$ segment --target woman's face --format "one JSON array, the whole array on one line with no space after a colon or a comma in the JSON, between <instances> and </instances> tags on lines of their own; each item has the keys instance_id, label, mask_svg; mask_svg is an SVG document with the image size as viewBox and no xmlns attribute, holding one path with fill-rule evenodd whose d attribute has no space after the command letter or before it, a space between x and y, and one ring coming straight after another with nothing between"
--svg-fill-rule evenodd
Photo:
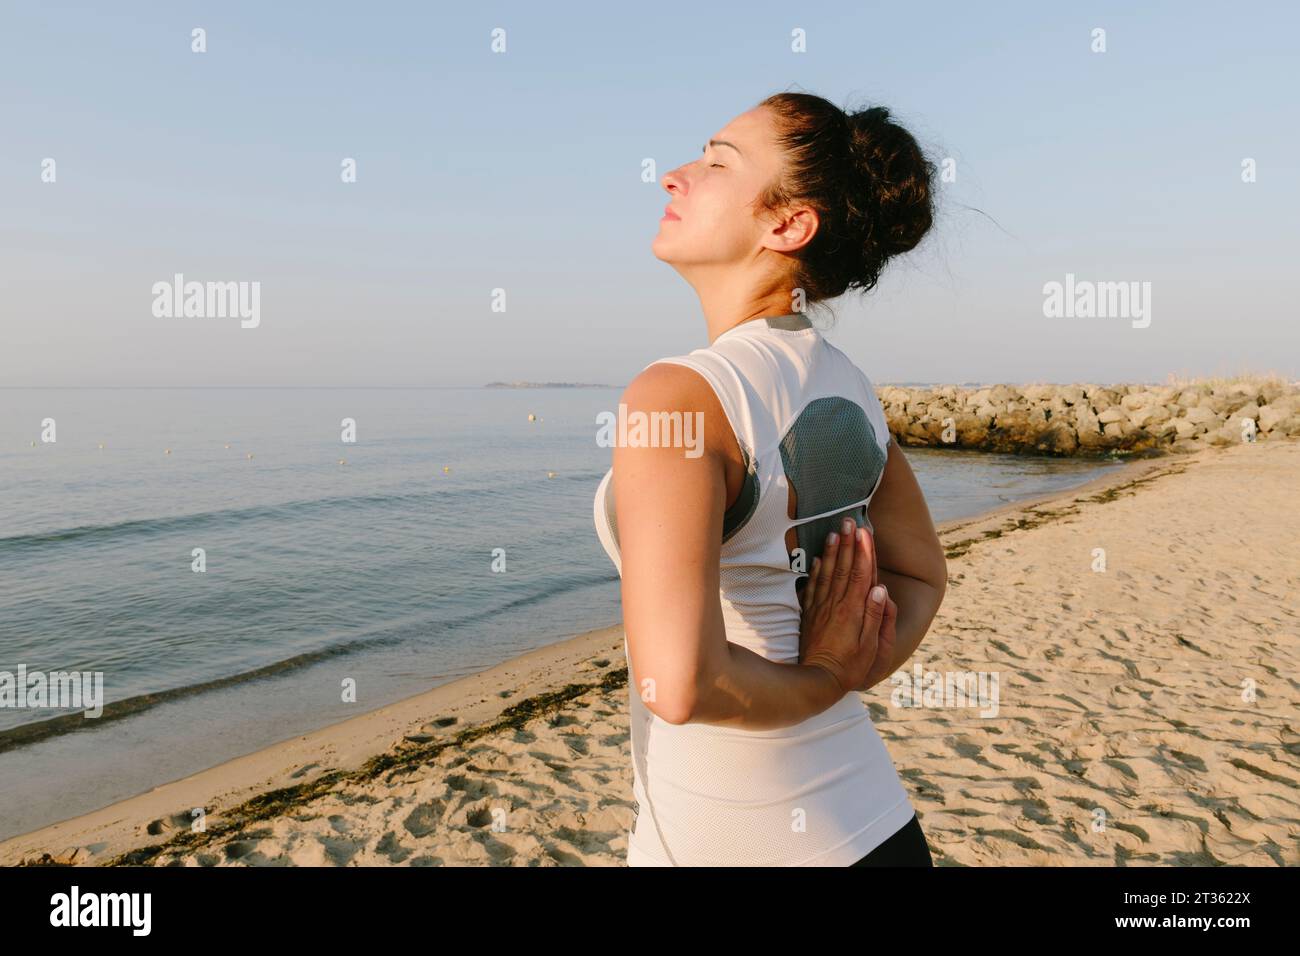
<instances>
[{"instance_id":1,"label":"woman's face","mask_svg":"<svg viewBox=\"0 0 1300 956\"><path fill-rule=\"evenodd\" d=\"M781 159L769 113L760 107L739 115L709 139L700 157L663 175L660 182L671 198L651 248L658 259L676 266L734 263L751 260L773 224L757 219L753 201L780 173Z\"/></svg>"}]
</instances>

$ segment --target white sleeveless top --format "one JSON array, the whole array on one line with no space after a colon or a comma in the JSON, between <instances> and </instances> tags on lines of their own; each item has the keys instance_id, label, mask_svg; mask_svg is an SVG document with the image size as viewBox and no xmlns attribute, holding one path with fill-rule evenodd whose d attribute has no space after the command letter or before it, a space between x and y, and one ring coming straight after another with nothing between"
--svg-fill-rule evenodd
<instances>
[{"instance_id":1,"label":"white sleeveless top","mask_svg":"<svg viewBox=\"0 0 1300 956\"><path fill-rule=\"evenodd\" d=\"M720 598L727 639L773 661L797 663L799 652L800 605L795 586L846 514L870 528L865 509L881 480L890 438L883 412L869 379L799 313L745 321L690 354L657 360L694 368L714 389L748 465L741 496L725 514L720 564ZM860 694L852 691L826 710L798 724L763 732L696 723L671 724L654 715L642 702L625 637L637 819L629 835L628 866L849 866L907 824L914 811ZM598 537L621 575L611 468L596 489L594 516ZM799 548L788 553L784 534L795 525ZM797 495L797 518L787 517L790 485Z\"/></svg>"}]
</instances>

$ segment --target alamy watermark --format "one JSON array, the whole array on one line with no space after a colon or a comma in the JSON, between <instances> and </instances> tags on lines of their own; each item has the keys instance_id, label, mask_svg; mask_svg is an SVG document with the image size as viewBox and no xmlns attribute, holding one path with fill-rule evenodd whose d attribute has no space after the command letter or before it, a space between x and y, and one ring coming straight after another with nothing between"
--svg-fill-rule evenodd
<instances>
[{"instance_id":1,"label":"alamy watermark","mask_svg":"<svg viewBox=\"0 0 1300 956\"><path fill-rule=\"evenodd\" d=\"M599 429L595 440L600 447L680 447L685 449L685 458L699 458L703 452L704 411L686 412L658 412L628 411L626 403L619 403L617 414L607 411L598 412L596 419Z\"/></svg>"},{"instance_id":2,"label":"alamy watermark","mask_svg":"<svg viewBox=\"0 0 1300 956\"><path fill-rule=\"evenodd\" d=\"M154 297L152 312L156 318L216 318L239 317L243 328L257 328L260 323L260 281L239 281L213 282L185 281L183 274L175 274L171 282L161 281L154 283L151 290Z\"/></svg>"},{"instance_id":3,"label":"alamy watermark","mask_svg":"<svg viewBox=\"0 0 1300 956\"><path fill-rule=\"evenodd\" d=\"M891 705L898 707L921 707L932 708L979 707L981 717L996 717L998 712L999 692L998 672L954 671L942 672L923 669L921 663L915 663L911 675L901 670L893 674L890 680L895 686L891 694Z\"/></svg>"},{"instance_id":4,"label":"alamy watermark","mask_svg":"<svg viewBox=\"0 0 1300 956\"><path fill-rule=\"evenodd\" d=\"M25 665L19 665L16 672L0 670L0 708L64 708L83 709L87 717L99 717L103 710L103 672L75 671L28 671Z\"/></svg>"},{"instance_id":5,"label":"alamy watermark","mask_svg":"<svg viewBox=\"0 0 1300 956\"><path fill-rule=\"evenodd\" d=\"M1043 287L1043 315L1049 318L1131 318L1133 328L1147 328L1151 321L1151 282L1096 282L1085 280L1076 282L1074 273L1066 273L1065 282L1049 281Z\"/></svg>"}]
</instances>

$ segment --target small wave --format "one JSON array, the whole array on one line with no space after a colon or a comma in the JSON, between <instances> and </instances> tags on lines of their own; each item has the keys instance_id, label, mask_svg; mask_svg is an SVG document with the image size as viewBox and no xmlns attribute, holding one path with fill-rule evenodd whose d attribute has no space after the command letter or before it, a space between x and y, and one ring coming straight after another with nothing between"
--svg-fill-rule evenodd
<instances>
[{"instance_id":1,"label":"small wave","mask_svg":"<svg viewBox=\"0 0 1300 956\"><path fill-rule=\"evenodd\" d=\"M100 717L88 718L80 711L25 724L0 732L0 754L68 733L95 729L107 723L140 714L159 705L253 681L284 676L288 673L329 659L383 646L412 641L412 631L425 635L434 627L444 632L479 623L493 615L538 603L576 590L617 580L617 575L604 574L568 575L561 580L540 583L534 592L503 603L487 611L475 609L451 619L433 621L426 619L379 623L387 632L304 653L240 673L191 685L140 695L104 704Z\"/></svg>"},{"instance_id":2,"label":"small wave","mask_svg":"<svg viewBox=\"0 0 1300 956\"><path fill-rule=\"evenodd\" d=\"M0 537L0 554L15 551L19 552L72 542L139 537L181 530L191 530L218 525L224 526L272 518L309 516L324 511L375 507L420 506L436 500L454 501L458 507L467 502L517 493L522 485L500 487L466 487L451 489L358 495L319 498L175 515L125 520L111 523L79 526ZM580 478L576 475L564 477L590 482L601 477L585 472Z\"/></svg>"}]
</instances>

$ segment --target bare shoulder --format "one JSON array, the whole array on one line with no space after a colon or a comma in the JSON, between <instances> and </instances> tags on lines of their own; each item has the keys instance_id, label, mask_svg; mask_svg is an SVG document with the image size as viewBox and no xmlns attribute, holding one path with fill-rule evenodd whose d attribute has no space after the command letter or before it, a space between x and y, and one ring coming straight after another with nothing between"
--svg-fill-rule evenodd
<instances>
[{"instance_id":1,"label":"bare shoulder","mask_svg":"<svg viewBox=\"0 0 1300 956\"><path fill-rule=\"evenodd\" d=\"M710 396L717 403L711 389L700 374L687 366L669 362L657 362L646 367L627 385L621 399L631 407L634 401L648 407L698 410Z\"/></svg>"},{"instance_id":2,"label":"bare shoulder","mask_svg":"<svg viewBox=\"0 0 1300 956\"><path fill-rule=\"evenodd\" d=\"M620 400L626 407L628 413L640 412L648 416L658 413L701 414L703 422L728 422L714 389L699 372L687 366L669 362L659 362L647 366L626 386ZM726 429L703 428L705 445L712 452L726 453L728 449L727 441L730 431L729 425Z\"/></svg>"}]
</instances>

